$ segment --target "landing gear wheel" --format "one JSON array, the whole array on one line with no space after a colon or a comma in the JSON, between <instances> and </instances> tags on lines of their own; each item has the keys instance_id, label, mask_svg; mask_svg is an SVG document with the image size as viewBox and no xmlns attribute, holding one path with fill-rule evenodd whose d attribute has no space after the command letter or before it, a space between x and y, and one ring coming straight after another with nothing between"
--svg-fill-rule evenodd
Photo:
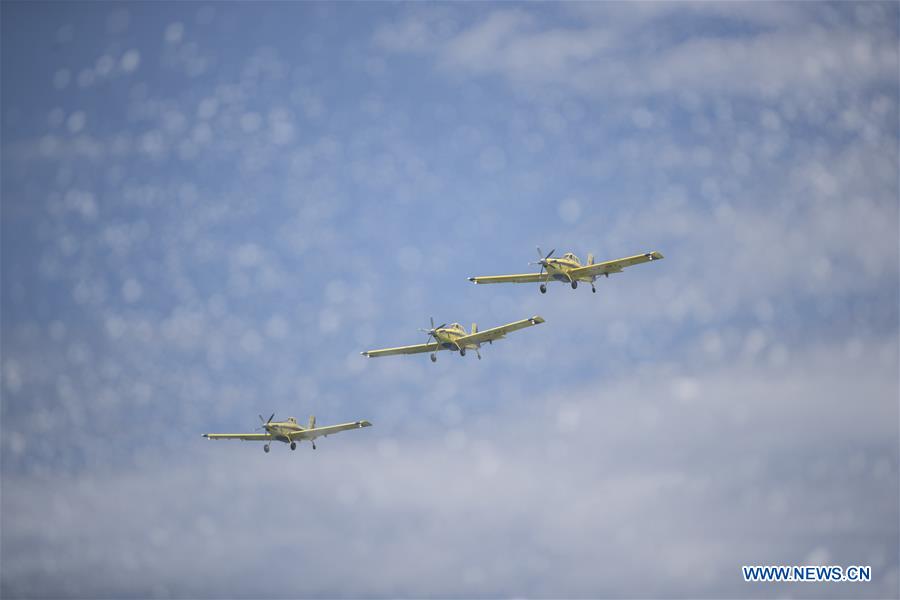
<instances>
[{"instance_id":1,"label":"landing gear wheel","mask_svg":"<svg viewBox=\"0 0 900 600\"><path fill-rule=\"evenodd\" d=\"M592 285L592 293L596 293L596 289L594 285Z\"/></svg>"},{"instance_id":2,"label":"landing gear wheel","mask_svg":"<svg viewBox=\"0 0 900 600\"><path fill-rule=\"evenodd\" d=\"M268 444L264 445L264 451L265 453L269 453L270 451L270 446L271 445Z\"/></svg>"},{"instance_id":3,"label":"landing gear wheel","mask_svg":"<svg viewBox=\"0 0 900 600\"><path fill-rule=\"evenodd\" d=\"M437 357L436 354L432 353L430 356L431 362L435 362L437 361Z\"/></svg>"},{"instance_id":4,"label":"landing gear wheel","mask_svg":"<svg viewBox=\"0 0 900 600\"><path fill-rule=\"evenodd\" d=\"M465 348L461 348L459 351L461 356L465 356L466 352L466 350Z\"/></svg>"},{"instance_id":5,"label":"landing gear wheel","mask_svg":"<svg viewBox=\"0 0 900 600\"><path fill-rule=\"evenodd\" d=\"M291 451L296 450L296 442L291 442L290 447Z\"/></svg>"},{"instance_id":6,"label":"landing gear wheel","mask_svg":"<svg viewBox=\"0 0 900 600\"><path fill-rule=\"evenodd\" d=\"M572 281L571 284L572 289L577 289L578 283L577 281Z\"/></svg>"},{"instance_id":7,"label":"landing gear wheel","mask_svg":"<svg viewBox=\"0 0 900 600\"><path fill-rule=\"evenodd\" d=\"M545 294L547 290L546 284L541 284L539 287L540 292L543 294Z\"/></svg>"},{"instance_id":8,"label":"landing gear wheel","mask_svg":"<svg viewBox=\"0 0 900 600\"><path fill-rule=\"evenodd\" d=\"M316 450L316 446L314 442L312 442L312 449L315 450Z\"/></svg>"}]
</instances>

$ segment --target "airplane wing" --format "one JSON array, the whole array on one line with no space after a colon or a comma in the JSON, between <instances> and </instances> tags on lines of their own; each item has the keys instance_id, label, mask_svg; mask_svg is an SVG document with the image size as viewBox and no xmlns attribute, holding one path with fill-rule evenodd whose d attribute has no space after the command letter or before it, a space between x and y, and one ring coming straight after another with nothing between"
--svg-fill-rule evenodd
<instances>
[{"instance_id":1,"label":"airplane wing","mask_svg":"<svg viewBox=\"0 0 900 600\"><path fill-rule=\"evenodd\" d=\"M231 433L219 434L211 433L209 434L203 434L203 436L211 440L220 439L238 439L248 441L266 441L274 439L273 436L267 433Z\"/></svg>"},{"instance_id":2,"label":"airplane wing","mask_svg":"<svg viewBox=\"0 0 900 600\"><path fill-rule=\"evenodd\" d=\"M539 324L546 321L540 316L533 316L533 317L482 331L455 339L457 344L461 345L478 344L491 341L505 337L507 333Z\"/></svg>"},{"instance_id":3,"label":"airplane wing","mask_svg":"<svg viewBox=\"0 0 900 600\"><path fill-rule=\"evenodd\" d=\"M431 343L391 348L366 351L361 353L363 356L374 357L401 354L411 354L438 351L444 349L438 344L432 341Z\"/></svg>"},{"instance_id":4,"label":"airplane wing","mask_svg":"<svg viewBox=\"0 0 900 600\"><path fill-rule=\"evenodd\" d=\"M354 422L315 428L302 430L290 435L291 441L298 440L314 439L321 436L326 436L343 431L371 426L372 424L366 420L362 420Z\"/></svg>"},{"instance_id":5,"label":"airplane wing","mask_svg":"<svg viewBox=\"0 0 900 600\"><path fill-rule=\"evenodd\" d=\"M659 251L655 251L646 253L594 264L575 269L569 271L569 275L574 278L589 277L621 272L623 268L664 258L664 257Z\"/></svg>"},{"instance_id":6,"label":"airplane wing","mask_svg":"<svg viewBox=\"0 0 900 600\"><path fill-rule=\"evenodd\" d=\"M533 273L529 274L517 274L509 275L489 276L469 277L468 280L478 284L503 283L534 283L546 281L550 278L547 273L542 274L538 273Z\"/></svg>"}]
</instances>

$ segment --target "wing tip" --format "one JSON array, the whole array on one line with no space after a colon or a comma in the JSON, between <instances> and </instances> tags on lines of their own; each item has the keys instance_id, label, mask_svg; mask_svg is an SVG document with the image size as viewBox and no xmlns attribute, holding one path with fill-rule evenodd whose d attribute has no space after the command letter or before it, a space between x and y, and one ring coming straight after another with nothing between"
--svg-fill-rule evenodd
<instances>
[{"instance_id":1,"label":"wing tip","mask_svg":"<svg viewBox=\"0 0 900 600\"><path fill-rule=\"evenodd\" d=\"M651 260L657 260L662 259L665 257L664 256L661 252L657 251L653 251L648 254L651 258Z\"/></svg>"},{"instance_id":2,"label":"wing tip","mask_svg":"<svg viewBox=\"0 0 900 600\"><path fill-rule=\"evenodd\" d=\"M363 356L370 357L369 353L368 351L364 351L360 353Z\"/></svg>"},{"instance_id":3,"label":"wing tip","mask_svg":"<svg viewBox=\"0 0 900 600\"><path fill-rule=\"evenodd\" d=\"M358 424L360 428L364 427L368 427L373 426L371 422L367 420L363 420L358 422Z\"/></svg>"},{"instance_id":4,"label":"wing tip","mask_svg":"<svg viewBox=\"0 0 900 600\"><path fill-rule=\"evenodd\" d=\"M472 276L474 277L468 277L468 279L469 281L478 284L477 277Z\"/></svg>"},{"instance_id":5,"label":"wing tip","mask_svg":"<svg viewBox=\"0 0 900 600\"><path fill-rule=\"evenodd\" d=\"M537 324L544 323L545 319L538 315L534 315L536 316L531 317L530 321L535 325Z\"/></svg>"}]
</instances>

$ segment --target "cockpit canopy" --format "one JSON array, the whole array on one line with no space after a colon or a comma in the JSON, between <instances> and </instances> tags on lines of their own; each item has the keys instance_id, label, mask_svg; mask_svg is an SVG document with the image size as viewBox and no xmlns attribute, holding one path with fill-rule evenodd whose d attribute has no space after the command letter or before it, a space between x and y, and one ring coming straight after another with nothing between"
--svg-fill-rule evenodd
<instances>
[{"instance_id":1,"label":"cockpit canopy","mask_svg":"<svg viewBox=\"0 0 900 600\"><path fill-rule=\"evenodd\" d=\"M296 419L293 417L288 417L287 420L287 422L295 424L297 423Z\"/></svg>"}]
</instances>

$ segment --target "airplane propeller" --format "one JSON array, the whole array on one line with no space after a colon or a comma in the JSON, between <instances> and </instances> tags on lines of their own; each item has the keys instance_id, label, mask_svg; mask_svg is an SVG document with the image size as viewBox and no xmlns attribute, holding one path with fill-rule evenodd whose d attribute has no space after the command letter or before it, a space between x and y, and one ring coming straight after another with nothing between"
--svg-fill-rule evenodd
<instances>
[{"instance_id":1,"label":"airplane propeller","mask_svg":"<svg viewBox=\"0 0 900 600\"><path fill-rule=\"evenodd\" d=\"M544 270L548 263L547 261L552 255L555 251L555 248L549 252L545 257L540 247L537 247L537 250L539 258L538 262L534 262L528 263L533 265L538 264L541 266L540 275L543 275Z\"/></svg>"},{"instance_id":2,"label":"airplane propeller","mask_svg":"<svg viewBox=\"0 0 900 600\"><path fill-rule=\"evenodd\" d=\"M262 426L257 428L257 430L264 429L266 429L270 422L271 422L275 415L274 411L267 421L263 419L263 418L262 414L258 415L260 420L262 424Z\"/></svg>"},{"instance_id":3,"label":"airplane propeller","mask_svg":"<svg viewBox=\"0 0 900 600\"><path fill-rule=\"evenodd\" d=\"M447 323L442 324L437 327L434 326L434 321L433 317L430 317L431 330L428 330L421 328L418 329L419 331L427 333L426 344L427 344L429 339L433 338L437 341L435 334L438 329L441 329L447 325Z\"/></svg>"}]
</instances>

